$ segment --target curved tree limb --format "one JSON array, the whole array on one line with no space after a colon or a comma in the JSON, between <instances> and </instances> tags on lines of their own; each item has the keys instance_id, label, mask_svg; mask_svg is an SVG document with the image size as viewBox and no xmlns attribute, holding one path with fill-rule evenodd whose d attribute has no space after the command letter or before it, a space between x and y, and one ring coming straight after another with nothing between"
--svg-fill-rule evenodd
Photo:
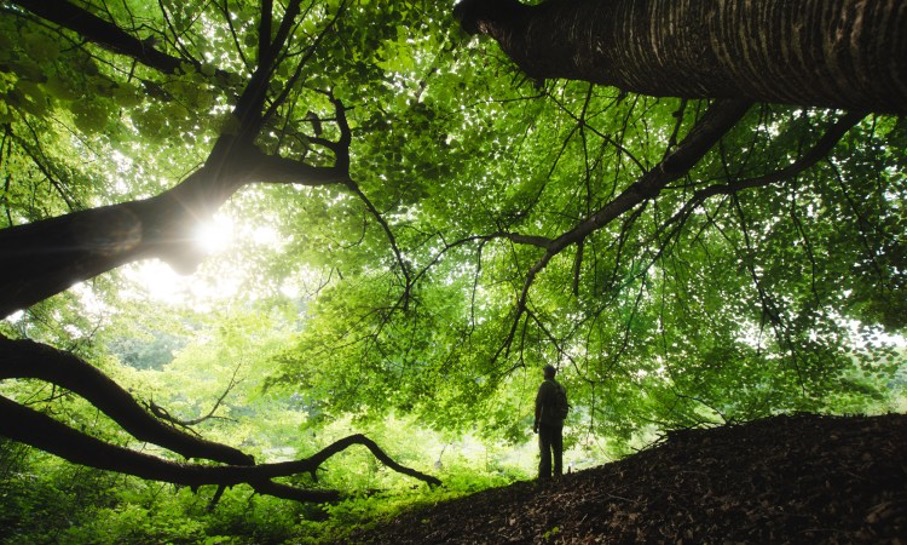
<instances>
[{"instance_id":1,"label":"curved tree limb","mask_svg":"<svg viewBox=\"0 0 908 546\"><path fill-rule=\"evenodd\" d=\"M364 445L382 462L394 470L419 479L431 485L440 485L440 480L396 463L371 440L362 435L353 435L337 441L308 458L290 462L254 465L226 465L218 466L178 463L110 444L73 429L47 416L4 397L0 397L0 413L5 417L0 422L0 434L58 456L70 462L104 470L114 471L146 479L190 486L215 485L227 486L245 483L260 493L303 502L328 502L340 499L339 492L327 490L307 490L273 482L272 479L306 472L314 473L324 461L354 445Z\"/></svg>"},{"instance_id":2,"label":"curved tree limb","mask_svg":"<svg viewBox=\"0 0 908 546\"><path fill-rule=\"evenodd\" d=\"M546 254L556 254L568 246L578 242L593 232L603 227L635 206L658 195L667 184L684 176L742 118L750 106L751 102L736 100L716 101L672 152L668 154L662 161L614 199L571 230L563 234L552 242Z\"/></svg>"},{"instance_id":3,"label":"curved tree limb","mask_svg":"<svg viewBox=\"0 0 908 546\"><path fill-rule=\"evenodd\" d=\"M14 378L29 378L43 380L77 393L116 422L127 432L137 439L163 447L188 458L201 458L236 465L254 464L252 457L231 447L201 439L166 424L151 415L125 390L96 368L72 354L29 340L12 340L0 335L0 380Z\"/></svg>"},{"instance_id":4,"label":"curved tree limb","mask_svg":"<svg viewBox=\"0 0 908 546\"><path fill-rule=\"evenodd\" d=\"M215 143L204 166L173 188L153 198L72 213L64 216L0 230L0 262L10 265L0 270L0 318L69 288L73 284L133 261L158 256L182 273L194 271L202 259L201 251L193 246L190 233L193 226L208 218L243 185L256 182L295 183L310 185L346 184L349 179L349 129L331 149L338 155L335 167L315 167L290 158L266 155L255 147L255 142L264 121L263 112L271 78L281 49L292 35L301 0L293 0L286 8L273 38L259 56L259 63L235 104L233 115L238 123L236 132L222 134ZM68 2L21 0L18 5L78 33L88 40L138 60L165 73L176 71L183 60L161 54L120 28ZM270 17L266 17L261 31L271 27Z\"/></svg>"},{"instance_id":5,"label":"curved tree limb","mask_svg":"<svg viewBox=\"0 0 908 546\"><path fill-rule=\"evenodd\" d=\"M434 485L440 484L439 479L398 464L372 440L362 435L354 435L337 441L308 458L290 462L256 465L252 457L232 447L193 436L156 419L139 405L132 396L100 371L76 356L30 340L12 340L0 335L0 379L19 378L39 379L75 392L111 418L137 440L154 444L185 456L220 462L223 466L179 463L112 445L73 429L45 415L6 398L0 398L0 434L59 456L73 463L129 474L142 478L192 486L209 485L228 486L246 482L260 493L304 502L325 502L341 498L339 492L307 490L272 482L273 478L316 472L322 463L353 445L363 445L388 468Z\"/></svg>"},{"instance_id":6,"label":"curved tree limb","mask_svg":"<svg viewBox=\"0 0 908 546\"><path fill-rule=\"evenodd\" d=\"M782 169L757 177L733 181L721 184L714 184L695 191L689 200L674 214L660 225L654 239L659 237L673 226L666 240L671 240L678 232L693 212L709 199L718 195L732 195L744 190L763 187L776 183L788 181L815 165L826 157L845 134L865 117L867 113L849 112L828 127L826 131L816 143L796 160ZM657 259L664 253L664 244L653 259Z\"/></svg>"},{"instance_id":7,"label":"curved tree limb","mask_svg":"<svg viewBox=\"0 0 908 546\"><path fill-rule=\"evenodd\" d=\"M404 292L401 297L403 308L407 308L413 283L412 273L404 258L391 227L372 202L353 179L348 176L344 182L346 187L363 203L369 213L380 225L388 240L405 281ZM335 108L336 120L341 135L336 143L317 138L312 140L319 141L330 148L335 154L337 167L349 172L350 164L349 148L352 142L352 133L346 114L346 108L340 99L336 98L332 92L323 92Z\"/></svg>"},{"instance_id":8,"label":"curved tree limb","mask_svg":"<svg viewBox=\"0 0 908 546\"><path fill-rule=\"evenodd\" d=\"M497 354L511 346L520 318L526 309L529 293L537 275L547 266L550 260L572 244L578 244L592 233L602 228L633 208L657 196L671 182L685 175L744 115L750 107L750 102L735 100L715 101L677 147L658 164L612 200L573 228L545 244L545 253L530 269L526 276L516 304L515 316L510 331Z\"/></svg>"},{"instance_id":9,"label":"curved tree limb","mask_svg":"<svg viewBox=\"0 0 908 546\"><path fill-rule=\"evenodd\" d=\"M654 233L645 244L650 244L662 240L654 253L649 257L643 271L647 271L666 253L671 241L681 230L694 210L711 198L718 195L734 195L747 189L764 187L776 183L787 182L824 159L847 132L865 117L865 113L851 112L845 114L829 126L824 134L816 141L814 145L789 165L781 169L761 176L724 183L711 185L696 191L692 196L677 212L660 224Z\"/></svg>"}]
</instances>

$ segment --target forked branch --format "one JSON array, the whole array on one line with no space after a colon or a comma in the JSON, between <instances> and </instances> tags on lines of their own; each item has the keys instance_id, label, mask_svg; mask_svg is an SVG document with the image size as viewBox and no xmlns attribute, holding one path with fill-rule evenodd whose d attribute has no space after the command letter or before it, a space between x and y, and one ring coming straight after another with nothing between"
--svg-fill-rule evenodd
<instances>
[{"instance_id":1,"label":"forked branch","mask_svg":"<svg viewBox=\"0 0 908 546\"><path fill-rule=\"evenodd\" d=\"M237 365L228 384L211 409L206 415L191 419L181 419L173 416L167 409L160 406L151 401L147 406L150 412L158 418L175 425L187 428L194 426L210 419L230 419L225 417L216 416L215 413L229 394L241 381L235 378L241 366Z\"/></svg>"},{"instance_id":2,"label":"forked branch","mask_svg":"<svg viewBox=\"0 0 908 546\"><path fill-rule=\"evenodd\" d=\"M685 205L662 225L659 231L663 231L670 225L680 226L692 212L710 198L719 195L730 195L744 190L763 187L776 183L788 181L815 165L828 155L846 133L866 116L866 112L849 112L830 126L819 140L806 152L798 159L782 169L757 177L732 181L727 183L710 185L695 192Z\"/></svg>"},{"instance_id":3,"label":"forked branch","mask_svg":"<svg viewBox=\"0 0 908 546\"><path fill-rule=\"evenodd\" d=\"M712 149L715 144L744 116L750 106L749 102L738 100L715 101L675 149L666 155L662 161L604 206L560 236L544 244L545 252L527 273L520 293L517 298L515 314L510 331L499 351L507 351L513 341L521 317L526 311L530 290L536 278L552 259L571 245L579 244L592 234L639 205L658 196L669 183L683 176Z\"/></svg>"}]
</instances>

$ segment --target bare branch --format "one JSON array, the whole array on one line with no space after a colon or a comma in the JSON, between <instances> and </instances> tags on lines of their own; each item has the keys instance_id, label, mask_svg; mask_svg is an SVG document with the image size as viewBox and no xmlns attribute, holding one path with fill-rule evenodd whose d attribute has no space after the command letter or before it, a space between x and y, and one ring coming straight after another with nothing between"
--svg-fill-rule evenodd
<instances>
[{"instance_id":1,"label":"bare branch","mask_svg":"<svg viewBox=\"0 0 908 546\"><path fill-rule=\"evenodd\" d=\"M184 427L189 428L210 419L222 419L229 420L228 418L215 416L214 414L232 390L241 382L236 379L236 377L241 365L237 365L226 388L217 400L210 411L206 415L192 419L183 420L172 416L169 411L151 401L148 405L149 411L157 417L173 424Z\"/></svg>"}]
</instances>

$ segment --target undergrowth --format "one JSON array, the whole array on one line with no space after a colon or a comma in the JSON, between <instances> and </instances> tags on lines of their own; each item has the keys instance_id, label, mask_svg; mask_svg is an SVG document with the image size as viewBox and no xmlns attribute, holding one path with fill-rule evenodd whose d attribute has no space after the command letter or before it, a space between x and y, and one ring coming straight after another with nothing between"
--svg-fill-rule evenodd
<instances>
[{"instance_id":1,"label":"undergrowth","mask_svg":"<svg viewBox=\"0 0 908 546\"><path fill-rule=\"evenodd\" d=\"M404 478L395 478L391 487L377 491L362 490L335 504L325 505L304 504L257 495L247 485L228 489L213 510L208 506L216 487L203 487L194 492L189 488L143 481L106 472L72 466L34 451L24 457L20 450L17 464L9 465L0 479L0 544L154 544L177 543L190 544L339 543L355 529L363 529L391 519L404 510L431 505L490 487L503 486L525 477L519 470L484 472L459 465L438 473L444 485L432 487ZM14 447L3 441L0 451ZM344 480L344 473L337 472L336 480Z\"/></svg>"}]
</instances>

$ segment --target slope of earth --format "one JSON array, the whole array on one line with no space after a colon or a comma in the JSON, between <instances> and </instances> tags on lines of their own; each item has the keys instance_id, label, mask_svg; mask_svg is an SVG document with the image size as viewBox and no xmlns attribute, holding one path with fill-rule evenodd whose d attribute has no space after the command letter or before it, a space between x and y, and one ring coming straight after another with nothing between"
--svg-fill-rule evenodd
<instances>
[{"instance_id":1,"label":"slope of earth","mask_svg":"<svg viewBox=\"0 0 908 546\"><path fill-rule=\"evenodd\" d=\"M464 498L407 512L346 539L358 543L430 544L591 543L906 543L906 415L893 414L876 417L781 416L739 425L672 432L661 444L614 463L569 475L542 488L529 481L481 492Z\"/></svg>"}]
</instances>

